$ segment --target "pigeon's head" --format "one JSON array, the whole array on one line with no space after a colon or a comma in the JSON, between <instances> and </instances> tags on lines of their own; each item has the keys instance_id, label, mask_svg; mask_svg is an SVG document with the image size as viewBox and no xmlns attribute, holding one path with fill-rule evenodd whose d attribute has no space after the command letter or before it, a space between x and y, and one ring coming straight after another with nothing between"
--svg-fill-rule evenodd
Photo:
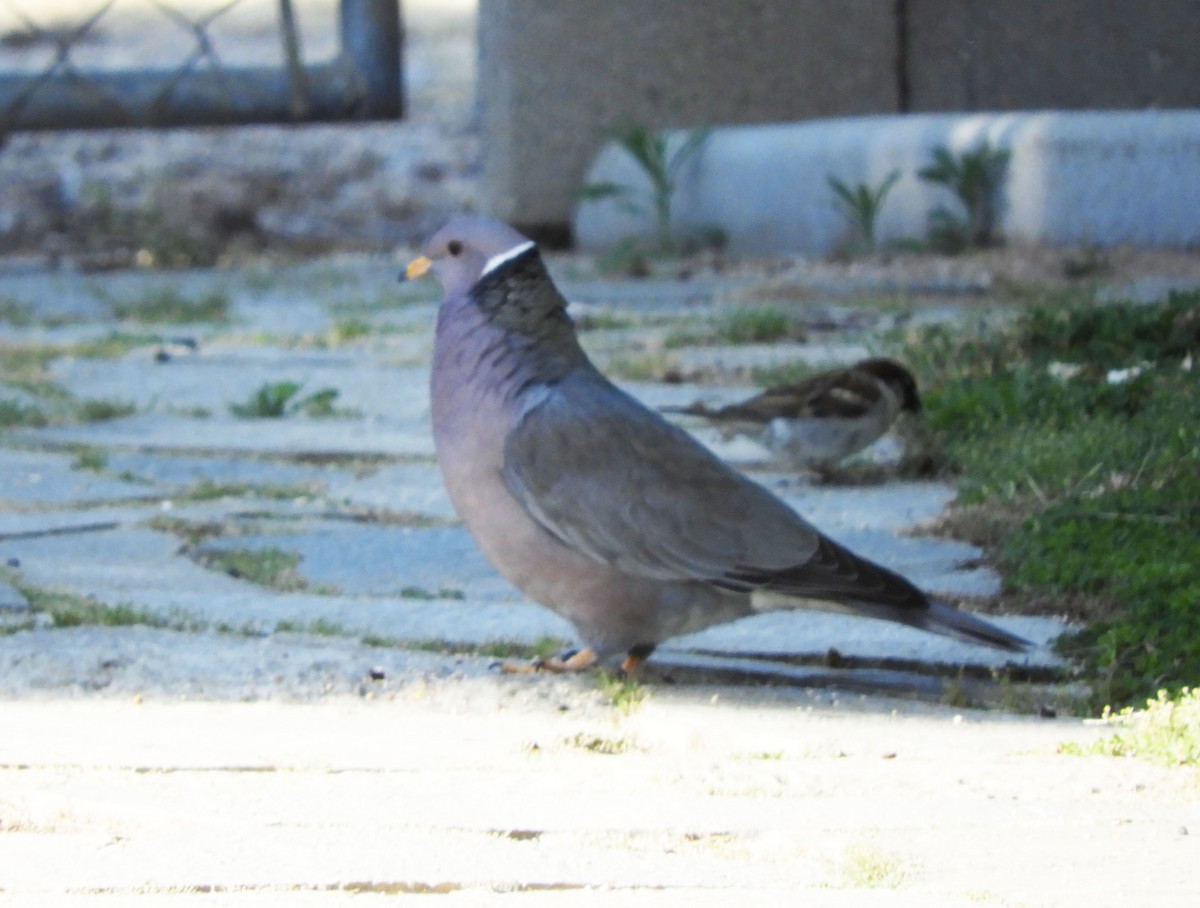
<instances>
[{"instance_id":1,"label":"pigeon's head","mask_svg":"<svg viewBox=\"0 0 1200 908\"><path fill-rule=\"evenodd\" d=\"M915 377L907 368L894 360L886 358L869 358L856 364L854 368L873 375L890 387L900 400L902 409L915 413L920 413L923 407L918 393Z\"/></svg>"},{"instance_id":2,"label":"pigeon's head","mask_svg":"<svg viewBox=\"0 0 1200 908\"><path fill-rule=\"evenodd\" d=\"M464 294L483 276L506 261L533 247L533 242L503 222L486 218L456 217L432 236L423 249L423 255L408 265L400 279L415 279L432 270L448 297Z\"/></svg>"}]
</instances>

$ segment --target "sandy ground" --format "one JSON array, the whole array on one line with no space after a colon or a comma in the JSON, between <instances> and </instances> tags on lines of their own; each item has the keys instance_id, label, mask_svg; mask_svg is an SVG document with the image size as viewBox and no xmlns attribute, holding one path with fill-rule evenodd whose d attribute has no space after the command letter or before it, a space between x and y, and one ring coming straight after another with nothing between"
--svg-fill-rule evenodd
<instances>
[{"instance_id":1,"label":"sandy ground","mask_svg":"<svg viewBox=\"0 0 1200 908\"><path fill-rule=\"evenodd\" d=\"M455 904L718 905L745 903L829 906L1179 906L1195 895L1200 807L1194 775L1129 761L1057 754L1060 742L1091 740L1098 731L1071 720L1047 721L967 713L864 698L832 703L830 695L805 692L658 688L628 716L604 703L587 679L524 677L420 686L386 699L338 698L315 704L32 700L0 703L0 903L26 906L74 903L226 905L325 904L442 892Z\"/></svg>"}]
</instances>

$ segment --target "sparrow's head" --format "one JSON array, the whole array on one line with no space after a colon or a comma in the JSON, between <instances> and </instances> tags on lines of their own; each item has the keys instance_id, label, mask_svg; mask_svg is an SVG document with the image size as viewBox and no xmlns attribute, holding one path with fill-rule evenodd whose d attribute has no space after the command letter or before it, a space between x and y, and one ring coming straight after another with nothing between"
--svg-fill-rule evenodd
<instances>
[{"instance_id":1,"label":"sparrow's head","mask_svg":"<svg viewBox=\"0 0 1200 908\"><path fill-rule=\"evenodd\" d=\"M892 388L901 401L901 409L917 414L922 411L922 404L918 392L915 378L907 368L894 360L886 358L870 358L857 363L854 368L871 374Z\"/></svg>"},{"instance_id":2,"label":"sparrow's head","mask_svg":"<svg viewBox=\"0 0 1200 908\"><path fill-rule=\"evenodd\" d=\"M456 217L432 236L423 249L423 255L409 264L401 276L401 280L418 278L432 270L448 297L467 293L486 274L534 246L533 242L503 222L486 218Z\"/></svg>"}]
</instances>

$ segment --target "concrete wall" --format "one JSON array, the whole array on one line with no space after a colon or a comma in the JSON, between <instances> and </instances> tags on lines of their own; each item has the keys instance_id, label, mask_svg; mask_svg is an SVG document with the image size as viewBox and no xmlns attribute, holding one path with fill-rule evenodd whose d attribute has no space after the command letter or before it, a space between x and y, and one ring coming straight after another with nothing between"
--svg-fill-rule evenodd
<instances>
[{"instance_id":1,"label":"concrete wall","mask_svg":"<svg viewBox=\"0 0 1200 908\"><path fill-rule=\"evenodd\" d=\"M621 124L673 127L793 121L844 115L914 111L1178 107L1200 105L1200 0L886 0L543 0L479 0L479 96L484 142L484 203L489 212L543 237L562 237L587 166L603 142Z\"/></svg>"},{"instance_id":2,"label":"concrete wall","mask_svg":"<svg viewBox=\"0 0 1200 908\"><path fill-rule=\"evenodd\" d=\"M1200 5L1192 0L906 0L906 67L911 111L1187 107L1200 106Z\"/></svg>"},{"instance_id":3,"label":"concrete wall","mask_svg":"<svg viewBox=\"0 0 1200 908\"><path fill-rule=\"evenodd\" d=\"M566 224L585 170L600 145L620 125L684 126L788 120L896 109L896 19L879 13L892 4L878 0L640 0L481 0L479 10L479 85L483 139L485 203L490 213L532 231Z\"/></svg>"},{"instance_id":4,"label":"concrete wall","mask_svg":"<svg viewBox=\"0 0 1200 908\"><path fill-rule=\"evenodd\" d=\"M849 226L826 182L830 174L852 185L862 182L877 186L893 168L902 173L883 206L877 226L880 242L926 236L928 212L936 205L960 209L952 193L917 178L917 170L931 161L933 148L944 145L959 154L985 142L1012 152L998 205L998 230L1008 241L1072 245L1195 248L1200 245L1200 110L1176 111L881 115L810 122L721 128L714 131L680 174L673 212L673 229L682 237L714 225L724 230L735 253L831 253L848 238ZM653 237L654 224L605 199L578 205L574 234L582 248L603 249L629 236ZM621 183L649 191L641 171L620 148L608 144L588 173L589 180Z\"/></svg>"}]
</instances>

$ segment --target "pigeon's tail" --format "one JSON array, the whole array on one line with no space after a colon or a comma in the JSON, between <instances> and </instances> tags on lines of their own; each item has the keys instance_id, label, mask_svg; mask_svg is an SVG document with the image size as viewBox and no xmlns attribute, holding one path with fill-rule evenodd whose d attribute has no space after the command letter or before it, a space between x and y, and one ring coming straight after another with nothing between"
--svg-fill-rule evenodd
<instances>
[{"instance_id":1,"label":"pigeon's tail","mask_svg":"<svg viewBox=\"0 0 1200 908\"><path fill-rule=\"evenodd\" d=\"M905 622L923 630L977 644L982 644L1012 652L1024 652L1032 647L1031 642L1008 632L990 623L947 604L934 600L930 600L928 609L920 610L906 617L911 619Z\"/></svg>"}]
</instances>

